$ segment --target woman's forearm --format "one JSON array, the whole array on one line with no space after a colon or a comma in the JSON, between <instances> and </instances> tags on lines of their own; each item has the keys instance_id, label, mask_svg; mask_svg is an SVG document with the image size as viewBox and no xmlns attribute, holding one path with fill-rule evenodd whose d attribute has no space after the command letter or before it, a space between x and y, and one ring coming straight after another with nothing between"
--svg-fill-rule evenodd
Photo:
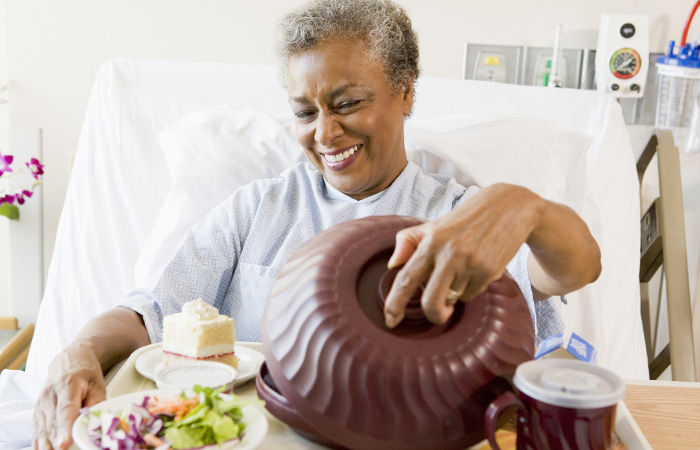
<instances>
[{"instance_id":1,"label":"woman's forearm","mask_svg":"<svg viewBox=\"0 0 700 450\"><path fill-rule=\"evenodd\" d=\"M531 253L529 270L532 286L537 300L556 295L563 295L578 289L596 280L601 272L601 255L599 247L584 221L571 209L564 205L549 201L543 200L538 222L527 240Z\"/></svg>"},{"instance_id":2,"label":"woman's forearm","mask_svg":"<svg viewBox=\"0 0 700 450\"><path fill-rule=\"evenodd\" d=\"M140 315L132 310L122 307L117 307L95 317L82 328L72 345L85 346L91 350L99 360L103 373L122 360L127 358L134 350L150 343L149 337Z\"/></svg>"}]
</instances>

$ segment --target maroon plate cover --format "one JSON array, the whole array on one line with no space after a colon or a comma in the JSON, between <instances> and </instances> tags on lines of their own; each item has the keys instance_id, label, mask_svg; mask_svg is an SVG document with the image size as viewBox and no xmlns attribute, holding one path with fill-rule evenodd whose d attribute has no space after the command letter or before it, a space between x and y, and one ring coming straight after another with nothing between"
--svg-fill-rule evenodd
<instances>
[{"instance_id":1,"label":"maroon plate cover","mask_svg":"<svg viewBox=\"0 0 700 450\"><path fill-rule=\"evenodd\" d=\"M376 216L346 222L326 230L308 241L289 259L274 284L263 315L263 346L268 370L277 388L299 415L322 436L349 448L419 449L464 448L484 439L483 418L487 405L511 385L506 379L513 374L517 365L534 357L534 329L527 304L516 283L507 275L491 284L486 291L470 302L458 302L450 320L443 326L432 325L421 314L418 293L412 301L405 320L395 329L386 329L381 305L395 274L386 268L398 230L421 223L419 219L400 216Z\"/></svg>"}]
</instances>

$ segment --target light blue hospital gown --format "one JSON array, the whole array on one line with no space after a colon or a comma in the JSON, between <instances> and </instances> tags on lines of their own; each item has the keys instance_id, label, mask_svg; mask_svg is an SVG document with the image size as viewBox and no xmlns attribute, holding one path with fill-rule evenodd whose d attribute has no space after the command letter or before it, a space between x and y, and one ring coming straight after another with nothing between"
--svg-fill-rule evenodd
<instances>
[{"instance_id":1,"label":"light blue hospital gown","mask_svg":"<svg viewBox=\"0 0 700 450\"><path fill-rule=\"evenodd\" d=\"M349 220L376 215L406 215L432 220L444 215L477 193L477 187L464 188L449 177L423 173L419 166L410 162L388 189L362 200L355 200L332 187L310 163L301 163L288 169L277 178L256 181L237 190L233 195L216 207L196 226L188 232L183 244L166 266L154 286L129 293L121 305L142 314L151 342L161 342L163 317L180 311L183 303L200 297L234 319L237 341L260 341L263 309L274 280L284 264L298 248L314 235L335 225ZM528 247L524 244L507 268L519 285L528 303L533 321L538 329L537 342L561 330L562 323L552 299L534 304L527 268Z\"/></svg>"}]
</instances>

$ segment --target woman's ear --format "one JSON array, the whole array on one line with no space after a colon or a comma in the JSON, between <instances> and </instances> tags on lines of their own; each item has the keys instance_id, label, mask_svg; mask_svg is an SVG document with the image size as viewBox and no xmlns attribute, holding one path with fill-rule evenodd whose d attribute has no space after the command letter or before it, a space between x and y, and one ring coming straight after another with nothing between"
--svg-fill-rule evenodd
<instances>
[{"instance_id":1,"label":"woman's ear","mask_svg":"<svg viewBox=\"0 0 700 450\"><path fill-rule=\"evenodd\" d=\"M402 97L403 107L403 112L404 116L408 116L411 114L414 100L414 77L406 78L402 84L401 93Z\"/></svg>"}]
</instances>

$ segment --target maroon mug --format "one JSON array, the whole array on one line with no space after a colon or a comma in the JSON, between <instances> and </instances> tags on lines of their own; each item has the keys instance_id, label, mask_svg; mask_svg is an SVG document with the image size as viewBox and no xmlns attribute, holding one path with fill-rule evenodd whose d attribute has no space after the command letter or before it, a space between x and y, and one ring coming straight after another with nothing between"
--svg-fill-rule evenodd
<instances>
[{"instance_id":1,"label":"maroon mug","mask_svg":"<svg viewBox=\"0 0 700 450\"><path fill-rule=\"evenodd\" d=\"M562 359L532 360L519 365L512 382L519 392L519 397L507 390L488 406L484 419L485 431L492 449L500 450L495 438L496 421L504 410L511 407L517 408L517 450L605 450L609 447L615 422L616 405L624 395L624 384L621 378L608 370L580 361Z\"/></svg>"}]
</instances>

